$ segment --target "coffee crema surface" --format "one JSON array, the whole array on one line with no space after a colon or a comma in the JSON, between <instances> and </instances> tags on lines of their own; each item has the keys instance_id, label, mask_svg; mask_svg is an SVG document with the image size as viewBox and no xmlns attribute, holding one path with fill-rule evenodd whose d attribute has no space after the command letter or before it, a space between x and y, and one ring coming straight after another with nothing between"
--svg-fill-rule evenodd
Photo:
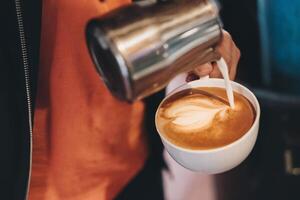
<instances>
[{"instance_id":1,"label":"coffee crema surface","mask_svg":"<svg viewBox=\"0 0 300 200\"><path fill-rule=\"evenodd\" d=\"M227 145L235 141L244 135L251 127L254 122L256 114L252 105L245 97L238 93L234 92L235 103L235 107L231 109L227 100L226 89L214 87L198 87L200 88L187 89L179 92L171 96L162 103L157 113L156 120L156 125L159 131L167 140L176 145L187 149L200 150L216 148Z\"/></svg>"}]
</instances>

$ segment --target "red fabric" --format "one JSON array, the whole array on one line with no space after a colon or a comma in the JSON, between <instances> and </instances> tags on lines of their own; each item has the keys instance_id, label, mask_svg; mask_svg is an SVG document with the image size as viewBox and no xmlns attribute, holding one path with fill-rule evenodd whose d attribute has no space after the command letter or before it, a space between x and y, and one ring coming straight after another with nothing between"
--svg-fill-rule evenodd
<instances>
[{"instance_id":1,"label":"red fabric","mask_svg":"<svg viewBox=\"0 0 300 200\"><path fill-rule=\"evenodd\" d=\"M38 89L37 106L35 112L33 170L31 186L30 199L96 200L111 199L128 183L143 165L147 152L142 132L144 107L141 101L131 105L120 102L113 98L100 80L92 63L85 42L85 26L88 20L105 13L112 9L128 3L130 0L108 0L104 1L94 0L44 0L43 5L41 51L41 56Z\"/></svg>"}]
</instances>

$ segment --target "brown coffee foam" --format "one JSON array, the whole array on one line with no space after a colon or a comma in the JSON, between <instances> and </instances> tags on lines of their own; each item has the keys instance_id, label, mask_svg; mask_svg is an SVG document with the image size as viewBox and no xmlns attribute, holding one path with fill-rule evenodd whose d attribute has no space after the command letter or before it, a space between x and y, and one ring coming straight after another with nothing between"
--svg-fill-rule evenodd
<instances>
[{"instance_id":1,"label":"brown coffee foam","mask_svg":"<svg viewBox=\"0 0 300 200\"><path fill-rule=\"evenodd\" d=\"M226 93L225 89L212 87L212 88L201 87L201 88L185 90L173 95L162 104L158 112L157 119L158 130L170 141L175 144L182 147L192 149L209 149L224 146L233 142L244 135L251 127L255 118L255 112L253 107L249 101L244 97L236 92L234 93L235 99L235 108L231 109L226 101ZM220 110L212 117L211 121L204 126L196 123L191 126L184 126L173 123L175 116L170 114L170 109L174 109L174 106L182 106L186 102L190 104L192 100L196 104L193 104L199 106L205 109L220 108ZM197 103L203 101L203 99L212 103L208 105ZM198 112L202 112L200 108Z\"/></svg>"}]
</instances>

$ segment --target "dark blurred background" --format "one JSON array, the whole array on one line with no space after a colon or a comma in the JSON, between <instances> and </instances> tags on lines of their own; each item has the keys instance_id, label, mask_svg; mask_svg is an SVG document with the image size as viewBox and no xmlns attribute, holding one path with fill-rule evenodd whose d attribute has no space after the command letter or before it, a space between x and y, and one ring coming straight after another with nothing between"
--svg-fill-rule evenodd
<instances>
[{"instance_id":1,"label":"dark blurred background","mask_svg":"<svg viewBox=\"0 0 300 200\"><path fill-rule=\"evenodd\" d=\"M300 16L300 1L272 0L221 0L222 9L221 14L225 29L229 31L240 49L242 54L238 72L237 81L243 83L253 90L260 102L262 111L260 133L255 148L247 160L238 167L226 173L216 176L217 182L218 200L254 200L276 199L293 200L300 199L300 119L299 115L300 111L300 83L300 24L298 20Z\"/></svg>"}]
</instances>

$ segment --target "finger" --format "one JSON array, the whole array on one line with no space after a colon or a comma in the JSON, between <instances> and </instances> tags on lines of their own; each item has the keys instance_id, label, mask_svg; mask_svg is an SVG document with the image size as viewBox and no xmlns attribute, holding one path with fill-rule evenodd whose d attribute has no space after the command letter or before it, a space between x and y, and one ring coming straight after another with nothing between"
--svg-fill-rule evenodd
<instances>
[{"instance_id":1,"label":"finger","mask_svg":"<svg viewBox=\"0 0 300 200\"><path fill-rule=\"evenodd\" d=\"M213 78L222 78L222 75L218 68L217 63L214 62L212 65L213 65L213 70L210 74L210 77Z\"/></svg>"},{"instance_id":2,"label":"finger","mask_svg":"<svg viewBox=\"0 0 300 200\"><path fill-rule=\"evenodd\" d=\"M240 58L240 51L233 41L231 36L228 32L224 31L223 32L223 38L220 44L217 48L217 50L224 59L225 61L228 66L229 76L232 81L234 79L236 75L238 62Z\"/></svg>"},{"instance_id":3,"label":"finger","mask_svg":"<svg viewBox=\"0 0 300 200\"><path fill-rule=\"evenodd\" d=\"M229 75L231 80L233 80L235 77L237 72L238 64L241 54L240 55L240 51L234 44L232 51L233 52L232 55L232 60L231 64L229 68L230 70Z\"/></svg>"},{"instance_id":4,"label":"finger","mask_svg":"<svg viewBox=\"0 0 300 200\"><path fill-rule=\"evenodd\" d=\"M208 63L204 64L194 69L194 73L200 77L206 76L208 75L213 71L213 67L211 63Z\"/></svg>"},{"instance_id":5,"label":"finger","mask_svg":"<svg viewBox=\"0 0 300 200\"><path fill-rule=\"evenodd\" d=\"M223 78L223 77L218 67L217 63L214 62L213 65L213 70L210 75L211 78ZM234 80L234 79L236 75L237 65L234 66L236 67L228 67L228 71L230 80ZM226 64L228 65L227 62Z\"/></svg>"},{"instance_id":6,"label":"finger","mask_svg":"<svg viewBox=\"0 0 300 200\"><path fill-rule=\"evenodd\" d=\"M231 36L228 32L224 30L223 33L223 38L221 42L216 48L217 52L223 57L229 67L231 67L232 57L233 41Z\"/></svg>"}]
</instances>

